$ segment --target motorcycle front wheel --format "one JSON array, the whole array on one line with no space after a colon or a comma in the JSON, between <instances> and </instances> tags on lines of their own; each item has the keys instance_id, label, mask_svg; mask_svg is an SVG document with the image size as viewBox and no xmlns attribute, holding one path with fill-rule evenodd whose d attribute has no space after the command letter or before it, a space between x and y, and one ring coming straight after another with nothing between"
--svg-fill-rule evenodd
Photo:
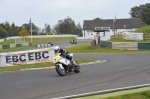
<instances>
[{"instance_id":1,"label":"motorcycle front wheel","mask_svg":"<svg viewBox=\"0 0 150 99\"><path fill-rule=\"evenodd\" d=\"M59 67L61 66L57 64L55 67L57 73L61 76L65 76L66 72L64 67L63 66Z\"/></svg>"}]
</instances>

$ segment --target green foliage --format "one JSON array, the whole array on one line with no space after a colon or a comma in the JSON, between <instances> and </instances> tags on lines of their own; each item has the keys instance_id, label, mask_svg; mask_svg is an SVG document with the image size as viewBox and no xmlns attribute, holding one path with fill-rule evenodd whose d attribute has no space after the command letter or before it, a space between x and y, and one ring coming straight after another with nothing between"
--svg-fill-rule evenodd
<instances>
[{"instance_id":1,"label":"green foliage","mask_svg":"<svg viewBox=\"0 0 150 99\"><path fill-rule=\"evenodd\" d=\"M12 28L16 27L15 26L14 21L12 24Z\"/></svg>"},{"instance_id":2,"label":"green foliage","mask_svg":"<svg viewBox=\"0 0 150 99\"><path fill-rule=\"evenodd\" d=\"M75 24L74 20L73 20L69 17L68 17L63 20L59 20L55 27L54 26L55 31L59 34L74 34L78 35L79 33L80 28L78 28ZM80 26L81 28L81 25Z\"/></svg>"},{"instance_id":3,"label":"green foliage","mask_svg":"<svg viewBox=\"0 0 150 99\"><path fill-rule=\"evenodd\" d=\"M150 33L150 25L149 25L142 27L134 31L136 33Z\"/></svg>"},{"instance_id":4,"label":"green foliage","mask_svg":"<svg viewBox=\"0 0 150 99\"><path fill-rule=\"evenodd\" d=\"M49 24L45 24L45 31L46 33L50 33L51 29Z\"/></svg>"},{"instance_id":5,"label":"green foliage","mask_svg":"<svg viewBox=\"0 0 150 99\"><path fill-rule=\"evenodd\" d=\"M150 25L150 3L148 3L138 6L132 7L129 13L131 16L131 17L135 18L139 18L143 20L147 25Z\"/></svg>"},{"instance_id":6,"label":"green foliage","mask_svg":"<svg viewBox=\"0 0 150 99\"><path fill-rule=\"evenodd\" d=\"M101 18L97 17L97 18L92 19L94 20L103 20Z\"/></svg>"},{"instance_id":7,"label":"green foliage","mask_svg":"<svg viewBox=\"0 0 150 99\"><path fill-rule=\"evenodd\" d=\"M5 33L7 33L7 32L2 26L1 24L0 26L0 38L4 38Z\"/></svg>"},{"instance_id":8,"label":"green foliage","mask_svg":"<svg viewBox=\"0 0 150 99\"><path fill-rule=\"evenodd\" d=\"M37 35L39 30L39 28L33 23L28 23L29 24L26 23L21 26L27 29L26 30L30 33L31 31L31 24L32 24L32 35Z\"/></svg>"},{"instance_id":9,"label":"green foliage","mask_svg":"<svg viewBox=\"0 0 150 99\"><path fill-rule=\"evenodd\" d=\"M20 27L16 26L15 27L14 21L11 26L7 21L6 23L2 23L1 26L6 30L4 31L7 31L0 36L4 38L7 37L14 36L18 36L19 30L20 32Z\"/></svg>"},{"instance_id":10,"label":"green foliage","mask_svg":"<svg viewBox=\"0 0 150 99\"><path fill-rule=\"evenodd\" d=\"M22 37L29 36L29 32L24 28L23 27L19 33L19 36L24 36Z\"/></svg>"}]
</instances>

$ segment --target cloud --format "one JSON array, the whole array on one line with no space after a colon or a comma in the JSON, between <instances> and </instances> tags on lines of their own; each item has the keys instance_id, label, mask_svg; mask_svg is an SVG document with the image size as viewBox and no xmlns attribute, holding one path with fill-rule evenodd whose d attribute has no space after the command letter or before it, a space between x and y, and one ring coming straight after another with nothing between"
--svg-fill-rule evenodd
<instances>
[{"instance_id":1,"label":"cloud","mask_svg":"<svg viewBox=\"0 0 150 99\"><path fill-rule=\"evenodd\" d=\"M91 20L97 17L104 19L111 19L115 17L115 16L118 18L128 18L130 17L129 13L131 8L135 6L139 6L140 4L144 4L150 1L148 0L0 0L0 10L1 8L0 22L5 22L6 20L10 22L10 23L14 22L16 25L20 26L25 23L28 23L30 18L32 18L32 22L36 23L34 24L41 28L44 28L44 24L47 23L53 26L60 20L65 18L68 16L72 18L75 21L76 25L79 21L82 25L83 24L83 20Z\"/></svg>"}]
</instances>

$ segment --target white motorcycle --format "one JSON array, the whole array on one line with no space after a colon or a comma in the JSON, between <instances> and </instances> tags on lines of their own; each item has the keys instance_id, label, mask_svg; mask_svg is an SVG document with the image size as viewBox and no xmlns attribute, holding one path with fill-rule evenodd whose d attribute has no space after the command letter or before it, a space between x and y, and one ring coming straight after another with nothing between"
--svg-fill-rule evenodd
<instances>
[{"instance_id":1,"label":"white motorcycle","mask_svg":"<svg viewBox=\"0 0 150 99\"><path fill-rule=\"evenodd\" d=\"M61 56L60 57L60 53L57 55L56 55L52 61L55 65L56 72L61 76L63 76L67 73L72 72L79 73L80 71L80 66L78 62L74 60L74 65L72 64L70 60L65 58ZM69 54L69 56L73 57L73 54Z\"/></svg>"}]
</instances>

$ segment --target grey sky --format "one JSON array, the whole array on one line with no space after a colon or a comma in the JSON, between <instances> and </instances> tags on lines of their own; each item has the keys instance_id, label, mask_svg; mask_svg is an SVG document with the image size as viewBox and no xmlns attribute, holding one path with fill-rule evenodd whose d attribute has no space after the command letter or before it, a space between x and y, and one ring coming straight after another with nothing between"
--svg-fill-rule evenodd
<instances>
[{"instance_id":1,"label":"grey sky","mask_svg":"<svg viewBox=\"0 0 150 99\"><path fill-rule=\"evenodd\" d=\"M32 22L37 26L40 28L44 28L44 25L45 23L50 24L51 27L57 24L58 20L60 20L66 18L67 18L67 16L71 17L75 22L76 24L80 22L81 26L83 24L83 20L91 20L97 17L104 19L113 19L116 15L116 18L128 18L130 17L129 13L131 8L135 6L139 6L141 4L149 3L150 1L150 0L0 0L0 23L8 21L11 25L13 21L16 24L14 25L20 26L25 23L28 23L31 17Z\"/></svg>"}]
</instances>

